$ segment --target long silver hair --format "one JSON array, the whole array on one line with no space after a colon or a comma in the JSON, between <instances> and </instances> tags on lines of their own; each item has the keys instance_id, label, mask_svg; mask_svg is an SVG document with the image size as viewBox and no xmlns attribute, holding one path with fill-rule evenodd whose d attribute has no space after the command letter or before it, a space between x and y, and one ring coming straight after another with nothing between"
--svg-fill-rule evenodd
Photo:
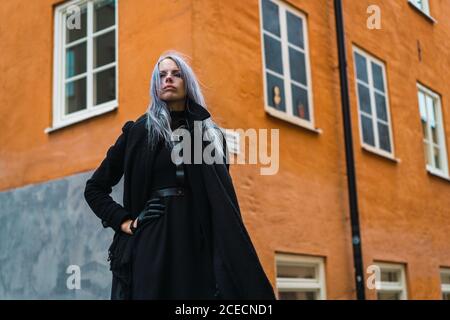
<instances>
[{"instance_id":1,"label":"long silver hair","mask_svg":"<svg viewBox=\"0 0 450 320\"><path fill-rule=\"evenodd\" d=\"M146 125L148 133L148 141L151 148L155 148L161 139L168 147L173 147L173 142L171 138L172 132L170 124L171 120L170 113L166 102L160 99L158 93L161 89L161 81L159 67L161 61L168 58L172 59L177 65L180 70L181 76L185 83L186 100L191 99L206 109L207 107L203 94L196 76L192 69L187 63L180 53L172 50L161 55L156 63L152 73L150 88L151 103L148 106L146 114ZM221 156L224 156L222 139L224 139L220 127L210 118L202 120L202 128L204 137L213 143L215 148Z\"/></svg>"}]
</instances>

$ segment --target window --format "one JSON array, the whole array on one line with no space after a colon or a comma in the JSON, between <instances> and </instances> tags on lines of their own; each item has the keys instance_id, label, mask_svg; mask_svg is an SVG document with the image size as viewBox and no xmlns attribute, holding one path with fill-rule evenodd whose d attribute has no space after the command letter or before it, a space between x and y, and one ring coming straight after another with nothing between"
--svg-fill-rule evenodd
<instances>
[{"instance_id":1,"label":"window","mask_svg":"<svg viewBox=\"0 0 450 320\"><path fill-rule=\"evenodd\" d=\"M441 283L442 299L445 300L450 300L450 268L444 268L446 269L441 269L440 275L441 279Z\"/></svg>"},{"instance_id":2,"label":"window","mask_svg":"<svg viewBox=\"0 0 450 320\"><path fill-rule=\"evenodd\" d=\"M362 145L367 149L385 156L392 158L394 153L389 106L385 69L384 63L371 56L358 48L354 48L354 60L357 97L359 114L360 136Z\"/></svg>"},{"instance_id":3,"label":"window","mask_svg":"<svg viewBox=\"0 0 450 320\"><path fill-rule=\"evenodd\" d=\"M280 1L270 0L260 0L261 32L261 38L263 57L265 104L265 110L272 115L293 123L315 130L314 125L312 94L306 19L305 15Z\"/></svg>"},{"instance_id":4,"label":"window","mask_svg":"<svg viewBox=\"0 0 450 320\"><path fill-rule=\"evenodd\" d=\"M406 286L405 273L403 265L397 264L375 263L380 268L380 272L377 276L376 282L377 294L377 298L380 300L407 300Z\"/></svg>"},{"instance_id":5,"label":"window","mask_svg":"<svg viewBox=\"0 0 450 320\"><path fill-rule=\"evenodd\" d=\"M277 284L278 296L279 300L321 300L326 299L325 284L325 275L323 258L309 257L287 254L277 254L276 259Z\"/></svg>"},{"instance_id":6,"label":"window","mask_svg":"<svg viewBox=\"0 0 450 320\"><path fill-rule=\"evenodd\" d=\"M224 132L228 150L231 153L235 154L239 154L240 152L240 137L238 132L233 129L225 129Z\"/></svg>"},{"instance_id":7,"label":"window","mask_svg":"<svg viewBox=\"0 0 450 320\"><path fill-rule=\"evenodd\" d=\"M441 110L441 104L439 95L419 84L418 85L418 101L423 137L423 142L427 171L448 177L447 157L445 143L445 138Z\"/></svg>"},{"instance_id":8,"label":"window","mask_svg":"<svg viewBox=\"0 0 450 320\"><path fill-rule=\"evenodd\" d=\"M117 108L117 0L79 0L77 1L70 1L56 8L55 13L54 68L53 124L47 132Z\"/></svg>"},{"instance_id":9,"label":"window","mask_svg":"<svg viewBox=\"0 0 450 320\"><path fill-rule=\"evenodd\" d=\"M418 9L427 15L430 15L429 5L429 1L427 0L407 0L412 4Z\"/></svg>"}]
</instances>

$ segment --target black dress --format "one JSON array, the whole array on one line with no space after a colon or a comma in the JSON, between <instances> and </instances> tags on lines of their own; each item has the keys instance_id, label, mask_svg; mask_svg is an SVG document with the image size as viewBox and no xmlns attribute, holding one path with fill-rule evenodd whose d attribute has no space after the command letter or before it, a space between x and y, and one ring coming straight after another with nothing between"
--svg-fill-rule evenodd
<instances>
[{"instance_id":1,"label":"black dress","mask_svg":"<svg viewBox=\"0 0 450 320\"><path fill-rule=\"evenodd\" d=\"M187 186L187 191L184 196L171 196L162 198L166 210L160 217L151 220L138 227L135 233L132 257L131 299L218 299L213 269L211 246L210 240L204 236L209 233L202 230L200 221L201 217L192 210L192 194ZM160 142L152 171L151 190L177 186L176 167L170 156L171 151L164 144ZM172 130L184 123L185 115L184 111L171 111ZM209 222L205 221L202 225L209 226ZM188 181L185 186L196 182Z\"/></svg>"}]
</instances>

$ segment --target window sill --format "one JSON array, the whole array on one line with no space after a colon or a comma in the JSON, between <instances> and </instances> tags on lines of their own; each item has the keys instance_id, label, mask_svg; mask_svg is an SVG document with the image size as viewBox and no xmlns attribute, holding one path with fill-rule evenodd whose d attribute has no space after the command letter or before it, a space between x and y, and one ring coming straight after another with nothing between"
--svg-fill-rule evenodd
<instances>
[{"instance_id":1,"label":"window sill","mask_svg":"<svg viewBox=\"0 0 450 320\"><path fill-rule=\"evenodd\" d=\"M445 174L435 170L435 169L432 168L427 166L427 171L429 175L435 176L447 181L450 182L450 177L445 175Z\"/></svg>"},{"instance_id":2,"label":"window sill","mask_svg":"<svg viewBox=\"0 0 450 320\"><path fill-rule=\"evenodd\" d=\"M395 157L389 154L383 152L375 148L363 144L361 147L363 150L369 153L374 154L378 156L391 161L395 163L400 163L401 161L401 159Z\"/></svg>"},{"instance_id":3,"label":"window sill","mask_svg":"<svg viewBox=\"0 0 450 320\"><path fill-rule=\"evenodd\" d=\"M415 10L423 16L430 22L434 24L437 24L437 20L435 19L430 15L423 11L419 8L410 0L408 0L408 4Z\"/></svg>"},{"instance_id":4,"label":"window sill","mask_svg":"<svg viewBox=\"0 0 450 320\"><path fill-rule=\"evenodd\" d=\"M109 103L104 107L102 107L96 110L91 112L83 113L83 114L66 121L56 124L51 127L46 128L44 131L47 135L48 134L61 129L75 124L94 117L113 111L117 109L119 104L115 101L112 102L114 103Z\"/></svg>"},{"instance_id":5,"label":"window sill","mask_svg":"<svg viewBox=\"0 0 450 320\"><path fill-rule=\"evenodd\" d=\"M314 127L312 124L305 120L291 116L282 111L277 110L271 107L266 107L265 109L266 113L267 113L272 116L293 124L318 134L322 134L323 130L319 128Z\"/></svg>"}]
</instances>

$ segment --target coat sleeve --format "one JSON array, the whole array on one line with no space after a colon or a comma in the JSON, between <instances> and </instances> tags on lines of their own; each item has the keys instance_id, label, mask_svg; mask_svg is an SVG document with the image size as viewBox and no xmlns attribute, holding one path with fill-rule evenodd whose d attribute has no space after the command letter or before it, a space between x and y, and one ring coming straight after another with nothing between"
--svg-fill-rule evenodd
<instances>
[{"instance_id":1,"label":"coat sleeve","mask_svg":"<svg viewBox=\"0 0 450 320\"><path fill-rule=\"evenodd\" d=\"M88 204L96 216L100 218L104 227L110 227L117 232L121 230L121 224L131 217L130 213L122 206L113 200L110 194L112 191L112 187L116 185L120 180L124 171L124 160L127 137L128 132L134 122L129 120L123 126L121 135L117 139L114 145L111 146L107 152L105 159L101 162L100 166L96 169L91 178L87 180L85 189L84 196Z\"/></svg>"}]
</instances>

